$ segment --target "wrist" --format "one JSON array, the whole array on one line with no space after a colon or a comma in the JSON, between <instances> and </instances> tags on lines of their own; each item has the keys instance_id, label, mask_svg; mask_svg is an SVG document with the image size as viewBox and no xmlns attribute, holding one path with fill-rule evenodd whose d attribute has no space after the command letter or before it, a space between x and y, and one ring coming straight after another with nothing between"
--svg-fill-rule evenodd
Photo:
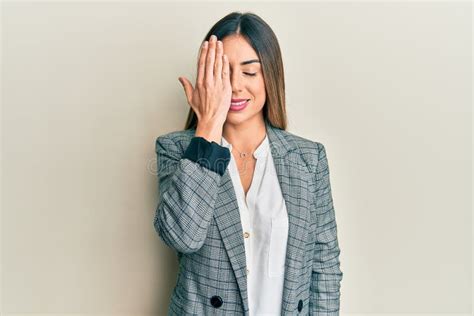
<instances>
[{"instance_id":1,"label":"wrist","mask_svg":"<svg viewBox=\"0 0 474 316\"><path fill-rule=\"evenodd\" d=\"M222 133L223 128L222 124L221 124L214 122L199 122L197 126L196 131L194 136L202 137L206 139L207 141L211 142L213 141L219 144L221 143Z\"/></svg>"}]
</instances>

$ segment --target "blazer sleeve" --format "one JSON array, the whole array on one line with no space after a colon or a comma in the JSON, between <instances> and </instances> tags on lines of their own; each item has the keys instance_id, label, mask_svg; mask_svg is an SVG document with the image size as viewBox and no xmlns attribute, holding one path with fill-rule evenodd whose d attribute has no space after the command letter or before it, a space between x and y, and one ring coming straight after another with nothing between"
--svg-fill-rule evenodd
<instances>
[{"instance_id":1,"label":"blazer sleeve","mask_svg":"<svg viewBox=\"0 0 474 316\"><path fill-rule=\"evenodd\" d=\"M213 213L214 206L221 179L230 160L230 152L228 148L219 145L215 142L209 142L203 137L193 137L183 155L173 140L168 135L157 137L155 149L157 156L159 191L159 200L154 219L154 226L156 231L165 244L178 252L185 253L191 253L200 249L204 243Z\"/></svg>"},{"instance_id":2,"label":"blazer sleeve","mask_svg":"<svg viewBox=\"0 0 474 316\"><path fill-rule=\"evenodd\" d=\"M338 316L340 305L340 284L344 273L341 271L339 258L340 252L337 235L337 227L331 189L329 167L325 148L323 144L317 143L319 150L319 157L315 175L316 179L316 192L314 204L316 209L317 222L315 234L316 238L313 257L312 272L310 288L310 298L309 305L310 315L325 316Z\"/></svg>"}]
</instances>

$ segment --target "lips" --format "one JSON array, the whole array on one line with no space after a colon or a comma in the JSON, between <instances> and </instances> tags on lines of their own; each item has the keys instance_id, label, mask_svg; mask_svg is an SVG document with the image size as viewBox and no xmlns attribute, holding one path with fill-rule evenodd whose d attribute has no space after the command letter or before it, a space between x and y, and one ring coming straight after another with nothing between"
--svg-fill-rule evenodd
<instances>
[{"instance_id":1,"label":"lips","mask_svg":"<svg viewBox=\"0 0 474 316\"><path fill-rule=\"evenodd\" d=\"M250 101L250 99L232 99L231 101L230 110L233 111L239 111L243 109L247 106ZM237 101L238 100L240 101Z\"/></svg>"}]
</instances>

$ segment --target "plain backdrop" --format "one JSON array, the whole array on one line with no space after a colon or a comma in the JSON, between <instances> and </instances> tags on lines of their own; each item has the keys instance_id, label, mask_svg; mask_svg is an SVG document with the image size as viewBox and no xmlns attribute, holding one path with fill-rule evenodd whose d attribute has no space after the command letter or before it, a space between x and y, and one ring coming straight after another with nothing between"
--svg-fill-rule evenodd
<instances>
[{"instance_id":1,"label":"plain backdrop","mask_svg":"<svg viewBox=\"0 0 474 316\"><path fill-rule=\"evenodd\" d=\"M472 6L470 2L266 2L37 2L3 1L1 5L2 49L2 171L1 264L2 316L18 313L87 313L94 314L165 315L178 270L176 254L160 240L153 226L157 197L155 137L183 128L189 107L177 78L184 75L194 83L198 48L205 34L215 22L232 11L252 12L261 16L275 31L283 52L290 132L324 144L328 155L344 277L341 289L341 314L428 313L471 314L472 298Z\"/></svg>"}]
</instances>

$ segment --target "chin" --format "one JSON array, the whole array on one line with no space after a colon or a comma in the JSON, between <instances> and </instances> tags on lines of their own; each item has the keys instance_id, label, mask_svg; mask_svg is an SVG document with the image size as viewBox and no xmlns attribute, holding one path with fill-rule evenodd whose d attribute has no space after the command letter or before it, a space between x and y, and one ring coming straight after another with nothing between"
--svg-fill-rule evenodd
<instances>
[{"instance_id":1,"label":"chin","mask_svg":"<svg viewBox=\"0 0 474 316\"><path fill-rule=\"evenodd\" d=\"M226 119L226 122L233 124L238 124L243 122L247 120L248 118L247 116L241 115L244 113L235 113L229 112Z\"/></svg>"},{"instance_id":2,"label":"chin","mask_svg":"<svg viewBox=\"0 0 474 316\"><path fill-rule=\"evenodd\" d=\"M226 117L226 122L231 124L236 125L243 123L247 121L254 120L260 113L261 112L253 113L247 113L243 112L228 112L227 119Z\"/></svg>"}]
</instances>

